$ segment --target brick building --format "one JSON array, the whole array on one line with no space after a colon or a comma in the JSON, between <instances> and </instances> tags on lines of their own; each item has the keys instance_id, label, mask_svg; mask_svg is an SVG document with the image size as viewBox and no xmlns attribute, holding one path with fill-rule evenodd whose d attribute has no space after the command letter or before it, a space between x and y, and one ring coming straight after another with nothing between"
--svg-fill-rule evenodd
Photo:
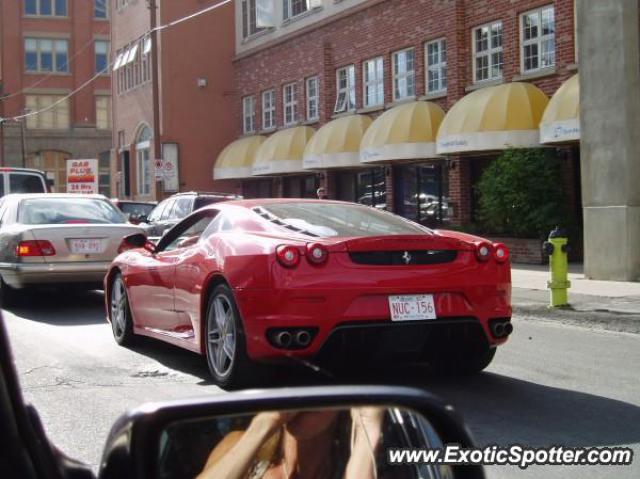
<instances>
[{"instance_id":1,"label":"brick building","mask_svg":"<svg viewBox=\"0 0 640 479\"><path fill-rule=\"evenodd\" d=\"M111 89L108 65L109 53L109 19L107 0L78 1L70 0L16 0L0 2L0 117L6 118L0 129L0 163L9 166L26 166L45 170L54 183L54 191L66 191L66 160L70 158L100 158L100 192L110 195L109 174L109 151L111 147ZM70 94L95 76L95 80L74 94ZM18 120L11 120L26 113L42 111Z\"/></svg>"},{"instance_id":2,"label":"brick building","mask_svg":"<svg viewBox=\"0 0 640 479\"><path fill-rule=\"evenodd\" d=\"M512 131L501 144L488 151L447 151L445 156L436 150L436 134L443 116L465 97L483 89L527 83L535 86L541 107L577 70L573 0L371 0L262 2L258 0L240 0L236 2L235 110L236 140L221 154L214 170L214 178L235 179L238 191L248 196L314 196L316 186L324 185L332 198L361 202L384 208L423 223L464 225L475 219L473 186L487 162L516 137ZM314 157L310 150L318 149L318 143L344 142L345 134L353 141L386 142L382 137L401 124L408 131L415 127L426 131L427 122L434 138L403 139L403 146L379 145L379 152L367 158L367 148L345 146L344 151L322 151ZM578 150L574 141L555 150L566 160L566 186L577 217L580 211ZM312 128L323 137L310 146L291 148L292 129ZM296 163L291 150L286 162L270 153L278 142L290 149L303 152ZM267 162L287 164L285 168L263 168ZM536 122L534 144L540 144ZM323 155L327 162L314 161ZM538 113L545 109L533 105Z\"/></svg>"},{"instance_id":3,"label":"brick building","mask_svg":"<svg viewBox=\"0 0 640 479\"><path fill-rule=\"evenodd\" d=\"M167 0L116 0L111 3L113 58L113 134L112 169L113 187L119 197L143 200L158 199L177 191L192 190L212 190L213 183L210 172L218 152L234 137L234 125L224 119L230 116L233 108L233 75L231 67L234 32L232 4L206 11L220 2L212 0L183 0L179 2ZM153 34L152 29L200 12L204 13Z\"/></svg>"}]
</instances>

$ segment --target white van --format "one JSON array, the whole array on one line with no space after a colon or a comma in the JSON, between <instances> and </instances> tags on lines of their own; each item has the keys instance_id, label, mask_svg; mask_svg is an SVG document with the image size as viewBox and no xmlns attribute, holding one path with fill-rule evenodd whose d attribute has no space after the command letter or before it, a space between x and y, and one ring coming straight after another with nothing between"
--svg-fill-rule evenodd
<instances>
[{"instance_id":1,"label":"white van","mask_svg":"<svg viewBox=\"0 0 640 479\"><path fill-rule=\"evenodd\" d=\"M7 167L0 167L0 197L12 193L45 193L50 192L46 175L43 171L34 169Z\"/></svg>"}]
</instances>

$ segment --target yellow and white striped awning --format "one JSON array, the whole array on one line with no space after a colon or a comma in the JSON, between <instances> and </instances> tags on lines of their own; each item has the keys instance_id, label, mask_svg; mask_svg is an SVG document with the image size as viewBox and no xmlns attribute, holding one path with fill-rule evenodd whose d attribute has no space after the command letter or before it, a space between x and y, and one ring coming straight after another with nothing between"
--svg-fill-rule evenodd
<instances>
[{"instance_id":1,"label":"yellow and white striped awning","mask_svg":"<svg viewBox=\"0 0 640 479\"><path fill-rule=\"evenodd\" d=\"M365 132L372 122L368 116L360 115L349 115L331 121L322 126L309 141L305 149L303 159L303 168L308 169L324 169L354 167L360 167L360 144Z\"/></svg>"},{"instance_id":2,"label":"yellow and white striped awning","mask_svg":"<svg viewBox=\"0 0 640 479\"><path fill-rule=\"evenodd\" d=\"M545 110L540 125L540 135L541 143L550 144L580 141L579 104L579 75L577 74L565 81L552 97Z\"/></svg>"},{"instance_id":3,"label":"yellow and white striped awning","mask_svg":"<svg viewBox=\"0 0 640 479\"><path fill-rule=\"evenodd\" d=\"M379 162L406 159L423 159L436 157L436 135L445 114L441 107L435 103L420 101L416 101L397 106L385 112L374 121L366 132L362 140L360 148L360 161L364 163Z\"/></svg>"},{"instance_id":4,"label":"yellow and white striped awning","mask_svg":"<svg viewBox=\"0 0 640 479\"><path fill-rule=\"evenodd\" d=\"M455 154L502 150L512 147L534 147L540 145L539 124L549 99L542 91L532 84L521 82L514 82L496 86L486 87L468 94L455 104L444 117L437 136L437 154Z\"/></svg>"},{"instance_id":5,"label":"yellow and white striped awning","mask_svg":"<svg viewBox=\"0 0 640 479\"><path fill-rule=\"evenodd\" d=\"M228 179L235 179L248 178L252 176L252 170L257 151L260 146L266 139L264 136L254 135L236 140L226 146L218 156L213 169L213 180Z\"/></svg>"},{"instance_id":6,"label":"yellow and white striped awning","mask_svg":"<svg viewBox=\"0 0 640 479\"><path fill-rule=\"evenodd\" d=\"M308 142L315 133L313 128L306 126L298 126L279 131L267 138L261 145L256 154L256 159L253 165L252 172L253 176L268 175L274 175L305 172L303 169L303 153Z\"/></svg>"}]
</instances>

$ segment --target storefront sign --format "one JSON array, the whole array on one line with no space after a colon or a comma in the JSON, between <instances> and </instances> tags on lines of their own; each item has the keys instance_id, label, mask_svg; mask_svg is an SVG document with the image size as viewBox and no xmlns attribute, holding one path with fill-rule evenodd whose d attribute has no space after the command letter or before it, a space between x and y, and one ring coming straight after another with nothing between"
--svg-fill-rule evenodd
<instances>
[{"instance_id":1,"label":"storefront sign","mask_svg":"<svg viewBox=\"0 0 640 479\"><path fill-rule=\"evenodd\" d=\"M67 192L71 193L94 194L98 194L98 183L99 179L98 172L98 159L85 159L81 160L75 159L69 159L67 162Z\"/></svg>"}]
</instances>

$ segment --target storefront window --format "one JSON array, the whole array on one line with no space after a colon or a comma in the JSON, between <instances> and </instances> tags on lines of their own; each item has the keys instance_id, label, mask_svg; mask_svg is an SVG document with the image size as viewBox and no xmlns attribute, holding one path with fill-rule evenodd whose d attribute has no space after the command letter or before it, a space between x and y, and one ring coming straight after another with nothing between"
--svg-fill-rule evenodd
<instances>
[{"instance_id":1,"label":"storefront window","mask_svg":"<svg viewBox=\"0 0 640 479\"><path fill-rule=\"evenodd\" d=\"M381 209L386 209L386 184L385 180L384 167L375 167L375 168L347 171L340 172L336 174L336 199L344 201L348 201L361 203Z\"/></svg>"},{"instance_id":2,"label":"storefront window","mask_svg":"<svg viewBox=\"0 0 640 479\"><path fill-rule=\"evenodd\" d=\"M447 222L450 215L448 196L448 173L445 165L441 163L433 163L429 164L405 165L396 167L395 174L395 206L398 214L424 225L433 226Z\"/></svg>"},{"instance_id":3,"label":"storefront window","mask_svg":"<svg viewBox=\"0 0 640 479\"><path fill-rule=\"evenodd\" d=\"M252 180L243 182L243 196L248 199L255 198L268 198L272 197L272 179L263 179L261 180Z\"/></svg>"},{"instance_id":4,"label":"storefront window","mask_svg":"<svg viewBox=\"0 0 640 479\"><path fill-rule=\"evenodd\" d=\"M304 175L306 176L296 175L296 176L283 177L283 197L292 198L316 198L318 185L317 180L315 175Z\"/></svg>"}]
</instances>

